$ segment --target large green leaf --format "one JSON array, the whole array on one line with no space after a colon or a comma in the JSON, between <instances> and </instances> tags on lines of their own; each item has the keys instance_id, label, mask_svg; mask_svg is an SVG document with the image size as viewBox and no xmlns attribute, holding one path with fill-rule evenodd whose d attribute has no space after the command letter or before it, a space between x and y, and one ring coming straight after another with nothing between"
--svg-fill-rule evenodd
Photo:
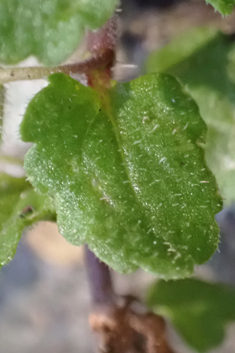
<instances>
[{"instance_id":1,"label":"large green leaf","mask_svg":"<svg viewBox=\"0 0 235 353\"><path fill-rule=\"evenodd\" d=\"M99 27L105 23L112 15L112 14L119 0L20 0L0 0L0 62L8 64L14 64L24 59L30 55L35 55L43 63L49 65L55 65L66 59L77 47L85 29L94 29Z\"/></svg>"},{"instance_id":2,"label":"large green leaf","mask_svg":"<svg viewBox=\"0 0 235 353\"><path fill-rule=\"evenodd\" d=\"M11 261L16 252L16 248L24 228L42 219L54 219L54 210L47 196L43 195L38 195L24 178L14 178L2 173L0 175L0 267Z\"/></svg>"},{"instance_id":3,"label":"large green leaf","mask_svg":"<svg viewBox=\"0 0 235 353\"><path fill-rule=\"evenodd\" d=\"M235 0L205 0L206 2L210 4L218 11L222 14L225 15L227 15L231 13L235 5Z\"/></svg>"},{"instance_id":4,"label":"large green leaf","mask_svg":"<svg viewBox=\"0 0 235 353\"><path fill-rule=\"evenodd\" d=\"M147 64L148 72L161 71L167 72L176 76L185 84L187 89L199 105L201 115L207 124L208 130L206 148L206 160L209 166L216 176L222 196L225 198L225 202L228 204L235 200L235 95L235 44L230 38L220 33L212 36L213 30L204 28L195 30L177 39L158 52L151 55ZM176 44L182 57L177 56L179 60L172 60L171 56ZM191 50L193 46L190 42L199 43L198 48L195 47ZM201 45L204 39L204 46Z\"/></svg>"},{"instance_id":5,"label":"large green leaf","mask_svg":"<svg viewBox=\"0 0 235 353\"><path fill-rule=\"evenodd\" d=\"M219 344L223 341L225 333L225 328L228 323L235 319L235 291L234 287L230 287L222 284L214 284L201 281L197 279L185 279L187 280L169 281L160 281L154 284L150 289L147 301L149 307L157 313L168 317L187 342L199 352L204 352Z\"/></svg>"},{"instance_id":6,"label":"large green leaf","mask_svg":"<svg viewBox=\"0 0 235 353\"><path fill-rule=\"evenodd\" d=\"M25 167L30 181L39 192L52 194L55 201L59 231L72 243L77 245L87 242L96 255L118 271L131 272L139 266L164 278L173 278L185 276L192 272L195 263L199 264L205 262L216 249L218 241L218 228L214 220L214 214L221 210L221 199L218 195L214 177L205 164L203 147L206 131L206 127L198 112L198 108L191 98L183 92L179 83L171 76L155 74L145 76L128 83L118 84L105 95L95 91L62 74L56 74L49 77L50 85L34 97L27 109L21 128L22 140L36 143L25 156Z\"/></svg>"}]
</instances>

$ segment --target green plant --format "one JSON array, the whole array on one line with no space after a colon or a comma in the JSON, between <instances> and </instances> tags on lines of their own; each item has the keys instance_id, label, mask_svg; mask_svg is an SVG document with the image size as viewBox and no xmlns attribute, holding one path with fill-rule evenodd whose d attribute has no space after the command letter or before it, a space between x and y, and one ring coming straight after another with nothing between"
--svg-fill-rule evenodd
<instances>
[{"instance_id":1,"label":"green plant","mask_svg":"<svg viewBox=\"0 0 235 353\"><path fill-rule=\"evenodd\" d=\"M233 113L233 66L227 71L228 59L233 57L233 46L226 36L211 29L201 29L152 56L147 64L148 74L127 83L116 83L111 78L111 69L114 63L117 32L116 27L116 17L110 18L117 4L116 0L85 1L51 0L32 1L0 0L0 61L5 64L14 64L30 55L35 55L46 67L0 69L0 114L4 100L4 84L11 81L49 76L49 85L36 95L29 104L20 127L20 134L23 140L34 144L26 154L24 164L28 180L14 178L2 173L0 177L0 264L5 266L13 257L23 229L41 220L57 221L61 234L74 245L87 244L97 257L119 272L128 273L140 267L164 279L175 279L187 277L192 273L195 266L206 262L217 249L219 229L213 217L222 209L222 201L213 172L217 178L222 195L230 202L234 199L234 172L221 173L217 163L224 163L222 146L230 133L228 157L233 161L234 154ZM214 331L208 341L200 335L188 333L181 324L182 312L177 312L175 322L182 330L188 342L202 352L222 340L221 325L235 317L223 312L219 318L219 323L214 325L219 334L214 340ZM83 62L56 67L74 51L86 28L92 30L100 28L97 32L91 32L86 43L91 56ZM97 301L107 302L111 294L111 281L101 275L100 280L103 285L103 296L100 301L100 293L93 293ZM224 14L231 12L235 1L211 1L211 5ZM88 87L70 77L72 73L86 73ZM234 298L234 292L216 287L219 298ZM157 289L148 301L155 309L162 303L154 301L160 297ZM185 284L197 285L197 291L211 286L187 280ZM220 103L215 108L213 116L208 108L211 102L219 99ZM221 117L224 110L231 113L221 125ZM163 284L174 289L182 281ZM107 272L105 265L96 262L102 273ZM91 253L87 249L88 267L93 266L90 259ZM202 63L201 57L205 59L202 70L195 63ZM185 86L171 75L177 76ZM204 119L208 126L208 140L206 136L207 128Z\"/></svg>"}]
</instances>

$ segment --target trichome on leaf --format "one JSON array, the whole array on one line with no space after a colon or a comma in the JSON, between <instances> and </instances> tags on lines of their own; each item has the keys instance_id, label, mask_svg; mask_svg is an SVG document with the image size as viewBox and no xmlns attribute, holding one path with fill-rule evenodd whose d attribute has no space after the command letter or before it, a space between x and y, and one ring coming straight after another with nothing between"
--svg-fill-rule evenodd
<instances>
[{"instance_id":1,"label":"trichome on leaf","mask_svg":"<svg viewBox=\"0 0 235 353\"><path fill-rule=\"evenodd\" d=\"M194 264L200 264L208 260L217 247L219 230L213 216L221 210L221 200L214 177L205 164L203 145L205 141L206 127L193 100L183 91L179 83L168 75L156 74L144 76L129 83L117 84L100 97L98 92L62 74L54 74L49 78L50 84L33 98L27 109L21 128L22 140L35 143L25 157L25 167L30 181L37 191L53 196L60 231L68 241L76 245L86 242L99 258L120 272L130 272L139 267L165 278L174 278L188 276L193 270Z\"/></svg>"},{"instance_id":2,"label":"trichome on leaf","mask_svg":"<svg viewBox=\"0 0 235 353\"><path fill-rule=\"evenodd\" d=\"M227 205L235 201L235 193L234 189L235 179L235 83L234 57L235 59L235 45L229 36L225 35L210 27L196 29L175 39L159 51L151 54L147 63L147 68L148 72L163 72L171 74L179 78L182 83L198 104L201 116L206 122L208 129L205 149L206 155L206 161L209 167L216 176L221 194Z\"/></svg>"}]
</instances>

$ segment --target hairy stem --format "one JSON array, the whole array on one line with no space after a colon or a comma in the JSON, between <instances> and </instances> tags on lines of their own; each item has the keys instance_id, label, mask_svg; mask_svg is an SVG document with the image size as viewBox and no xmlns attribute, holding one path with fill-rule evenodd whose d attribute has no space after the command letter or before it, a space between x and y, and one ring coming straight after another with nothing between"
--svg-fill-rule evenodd
<instances>
[{"instance_id":1,"label":"hairy stem","mask_svg":"<svg viewBox=\"0 0 235 353\"><path fill-rule=\"evenodd\" d=\"M86 266L88 278L92 300L94 304L107 304L113 301L114 295L113 285L109 267L98 259L86 244L85 249L85 256Z\"/></svg>"},{"instance_id":2,"label":"hairy stem","mask_svg":"<svg viewBox=\"0 0 235 353\"><path fill-rule=\"evenodd\" d=\"M101 54L90 58L84 61L77 63L60 66L54 67L35 67L13 68L8 68L4 69L0 68L0 84L2 84L14 81L27 80L31 80L44 78L54 73L59 72L63 73L68 75L73 73L80 74L89 74L90 71L95 70L102 70L107 67L111 65L113 61L113 51L108 49Z\"/></svg>"}]
</instances>

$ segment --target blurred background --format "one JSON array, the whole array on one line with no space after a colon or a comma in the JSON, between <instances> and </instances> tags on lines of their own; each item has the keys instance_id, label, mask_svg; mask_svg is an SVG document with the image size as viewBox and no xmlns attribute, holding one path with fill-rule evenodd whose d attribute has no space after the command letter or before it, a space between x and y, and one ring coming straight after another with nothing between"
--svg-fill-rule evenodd
<instances>
[{"instance_id":1,"label":"blurred background","mask_svg":"<svg viewBox=\"0 0 235 353\"><path fill-rule=\"evenodd\" d=\"M44 222L24 232L14 260L0 271L0 353L93 353L92 339L88 324L88 316L90 308L90 300L87 280L83 262L83 250L67 243L60 235L55 224ZM123 0L120 12L120 41L117 53L117 62L113 76L118 80L127 81L144 73L144 63L149 53L165 45L175 36L193 27L211 24L230 34L235 33L235 13L224 18L202 0ZM46 85L46 81L40 80L32 82L19 82L7 84L7 100L4 113L9 117L4 123L4 142L1 151L10 156L23 156L29 145L19 142L18 127L28 102L36 92ZM219 250L207 264L196 269L197 275L205 279L235 284L235 207L233 206L219 214L217 218L221 229L221 241ZM116 292L121 295L131 293L144 299L148 285L153 282L154 277L140 270L131 275L125 276L113 274ZM222 346L212 351L214 353L235 353L235 324L231 324L227 330L227 336ZM194 352L182 342L176 332L169 325L169 335L177 352ZM6 164L0 167L10 173L23 174L21 168L14 170ZM20 65L24 66L37 64L34 58L29 58Z\"/></svg>"}]
</instances>

